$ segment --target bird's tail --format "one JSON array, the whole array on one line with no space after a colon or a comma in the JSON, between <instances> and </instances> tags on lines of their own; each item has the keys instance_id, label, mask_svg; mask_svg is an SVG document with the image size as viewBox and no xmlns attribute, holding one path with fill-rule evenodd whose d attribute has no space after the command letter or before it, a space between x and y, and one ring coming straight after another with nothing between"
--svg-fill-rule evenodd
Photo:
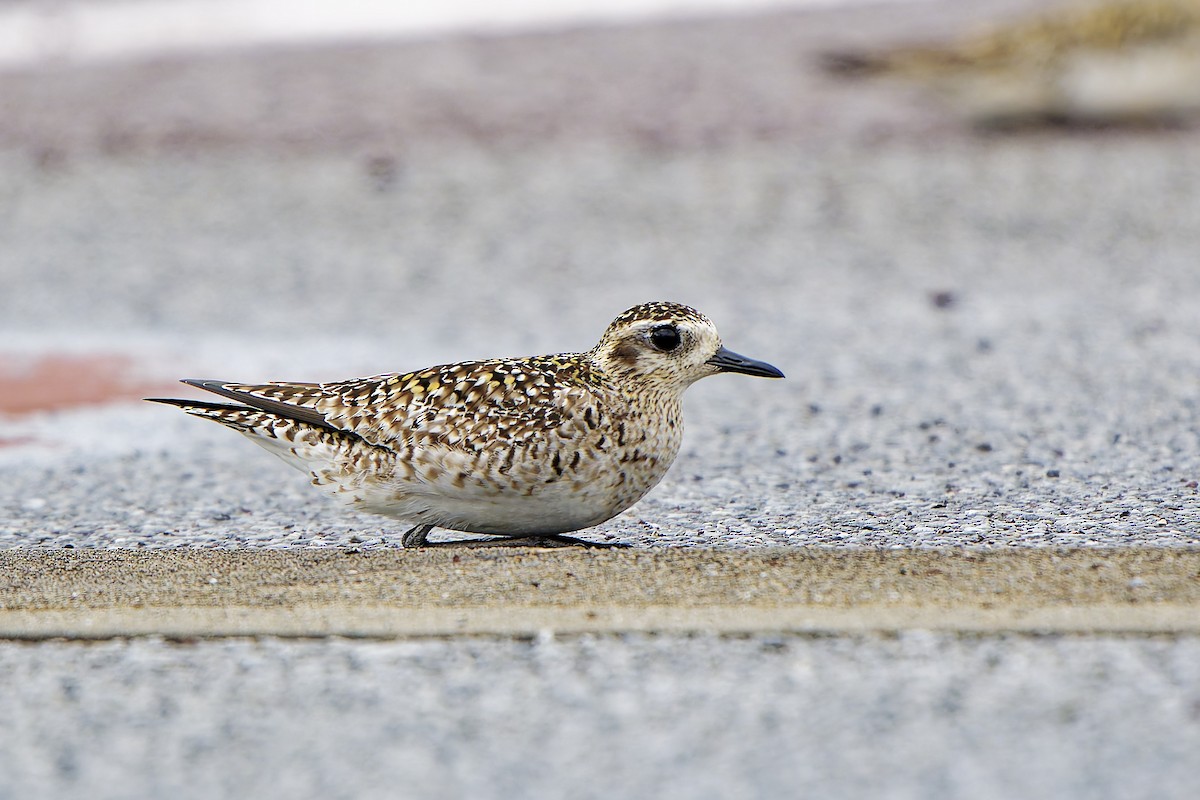
<instances>
[{"instance_id":1,"label":"bird's tail","mask_svg":"<svg viewBox=\"0 0 1200 800\"><path fill-rule=\"evenodd\" d=\"M146 401L176 406L191 415L219 422L240 432L250 434L255 430L280 418L262 411L245 406L205 401L170 398L145 398Z\"/></svg>"},{"instance_id":2,"label":"bird's tail","mask_svg":"<svg viewBox=\"0 0 1200 800\"><path fill-rule=\"evenodd\" d=\"M275 413L245 406L204 401L167 398L145 398L149 401L175 406L194 416L215 421L235 430L293 467L310 474L314 484L338 493L347 465L365 458L379 463L392 457L387 451L364 442L353 434L311 424Z\"/></svg>"}]
</instances>

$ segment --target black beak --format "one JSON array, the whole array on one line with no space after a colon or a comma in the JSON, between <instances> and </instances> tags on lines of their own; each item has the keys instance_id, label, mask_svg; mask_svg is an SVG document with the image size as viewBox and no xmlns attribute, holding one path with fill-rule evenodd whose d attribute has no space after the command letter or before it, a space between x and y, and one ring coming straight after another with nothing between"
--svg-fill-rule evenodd
<instances>
[{"instance_id":1,"label":"black beak","mask_svg":"<svg viewBox=\"0 0 1200 800\"><path fill-rule=\"evenodd\" d=\"M754 376L777 378L786 377L779 369L767 363L747 358L731 351L722 346L707 363L716 367L719 371L741 373Z\"/></svg>"}]
</instances>

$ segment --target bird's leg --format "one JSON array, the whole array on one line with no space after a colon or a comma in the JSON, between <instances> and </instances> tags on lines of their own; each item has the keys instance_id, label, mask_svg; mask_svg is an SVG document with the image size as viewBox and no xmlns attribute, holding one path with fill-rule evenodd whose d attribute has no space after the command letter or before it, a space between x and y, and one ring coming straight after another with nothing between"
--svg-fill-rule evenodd
<instances>
[{"instance_id":1,"label":"bird's leg","mask_svg":"<svg viewBox=\"0 0 1200 800\"><path fill-rule=\"evenodd\" d=\"M406 532L402 538L402 546L405 548L413 548L425 546L427 543L427 536L434 526L427 524L421 524L413 527Z\"/></svg>"},{"instance_id":2,"label":"bird's leg","mask_svg":"<svg viewBox=\"0 0 1200 800\"><path fill-rule=\"evenodd\" d=\"M436 526L424 524L411 528L402 536L402 544L405 548L428 547L468 547L466 548L517 546L546 546L550 547L579 546L598 549L619 548L629 548L628 544L616 542L594 542L560 534L507 535L503 534L493 534L497 538L447 541L430 543L426 541L427 534Z\"/></svg>"}]
</instances>

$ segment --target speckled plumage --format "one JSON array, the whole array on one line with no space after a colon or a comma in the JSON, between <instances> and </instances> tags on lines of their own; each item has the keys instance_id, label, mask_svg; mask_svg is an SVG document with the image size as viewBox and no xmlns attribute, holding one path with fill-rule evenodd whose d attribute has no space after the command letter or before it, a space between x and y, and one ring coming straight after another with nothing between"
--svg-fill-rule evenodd
<instances>
[{"instance_id":1,"label":"speckled plumage","mask_svg":"<svg viewBox=\"0 0 1200 800\"><path fill-rule=\"evenodd\" d=\"M553 536L599 524L629 507L660 481L678 453L682 436L681 395L694 380L725 370L781 378L779 370L726 351L711 321L693 309L674 303L647 303L628 310L611 323L598 344L590 352L450 364L405 374L388 374L340 382L243 384L217 381L184 381L236 400L238 405L181 400L160 400L235 429L312 476L312 482L361 510L398 518L416 526L404 537L406 546L423 544L431 527L508 536Z\"/></svg>"}]
</instances>

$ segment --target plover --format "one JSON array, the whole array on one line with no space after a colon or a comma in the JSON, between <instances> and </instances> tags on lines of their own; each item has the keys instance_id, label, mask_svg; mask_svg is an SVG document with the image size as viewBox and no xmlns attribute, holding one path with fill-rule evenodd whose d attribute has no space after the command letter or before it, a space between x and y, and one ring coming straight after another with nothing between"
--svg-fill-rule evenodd
<instances>
[{"instance_id":1,"label":"plover","mask_svg":"<svg viewBox=\"0 0 1200 800\"><path fill-rule=\"evenodd\" d=\"M1175 121L1200 113L1200 0L1103 0L1097 3L1052 9L1006 24L997 24L973 36L941 45L902 47L880 52L827 54L823 61L829 71L849 75L891 75L915 80L930 86L973 123L989 126L1055 121L1093 124Z\"/></svg>"},{"instance_id":2,"label":"plover","mask_svg":"<svg viewBox=\"0 0 1200 800\"><path fill-rule=\"evenodd\" d=\"M712 321L695 309L671 302L641 304L621 314L608 326L597 345L587 352L457 363L412 372L325 383L272 382L261 385L189 379L182 382L231 398L236 404L177 399L148 398L229 426L311 476L312 483L363 511L397 518L414 526L401 539L405 547L423 546L432 528L511 537L539 537L589 545L564 534L600 524L629 508L661 480L679 452L682 435L681 395L696 380L725 371L781 379L782 371L725 349Z\"/></svg>"}]
</instances>

